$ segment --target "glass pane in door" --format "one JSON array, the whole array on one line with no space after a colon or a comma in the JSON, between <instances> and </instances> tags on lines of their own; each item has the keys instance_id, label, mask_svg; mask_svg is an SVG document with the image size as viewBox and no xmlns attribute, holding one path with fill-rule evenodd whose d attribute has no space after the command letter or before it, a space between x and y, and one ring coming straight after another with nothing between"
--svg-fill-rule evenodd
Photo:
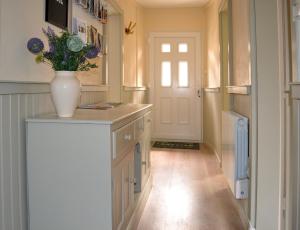
<instances>
[{"instance_id":1,"label":"glass pane in door","mask_svg":"<svg viewBox=\"0 0 300 230\"><path fill-rule=\"evenodd\" d=\"M180 61L179 64L179 73L178 86L181 87L188 87L189 85L189 78L188 74L189 76L188 69L188 62L186 61Z\"/></svg>"},{"instance_id":2,"label":"glass pane in door","mask_svg":"<svg viewBox=\"0 0 300 230\"><path fill-rule=\"evenodd\" d=\"M169 61L163 61L161 65L161 86L164 87L170 87L171 85L171 62Z\"/></svg>"}]
</instances>

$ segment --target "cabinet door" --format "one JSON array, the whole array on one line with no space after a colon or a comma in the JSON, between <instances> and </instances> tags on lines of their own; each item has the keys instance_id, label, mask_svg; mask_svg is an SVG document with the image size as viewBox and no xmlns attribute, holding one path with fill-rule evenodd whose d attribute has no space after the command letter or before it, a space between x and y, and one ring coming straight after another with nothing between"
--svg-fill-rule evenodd
<instances>
[{"instance_id":1,"label":"cabinet door","mask_svg":"<svg viewBox=\"0 0 300 230\"><path fill-rule=\"evenodd\" d=\"M123 177L122 173L122 169L121 164L120 164L116 166L113 171L112 185L113 197L113 230L117 230L121 228L123 220L122 209L122 177Z\"/></svg>"},{"instance_id":2,"label":"cabinet door","mask_svg":"<svg viewBox=\"0 0 300 230\"><path fill-rule=\"evenodd\" d=\"M122 198L123 202L123 213L126 220L130 218L133 209L134 195L134 150L131 150L122 162L122 168L123 180L122 178L123 190Z\"/></svg>"},{"instance_id":3,"label":"cabinet door","mask_svg":"<svg viewBox=\"0 0 300 230\"><path fill-rule=\"evenodd\" d=\"M127 153L125 157L113 168L113 230L117 230L122 229L126 226L123 226L128 222L131 216L133 210L134 204L134 149Z\"/></svg>"},{"instance_id":4,"label":"cabinet door","mask_svg":"<svg viewBox=\"0 0 300 230\"><path fill-rule=\"evenodd\" d=\"M146 141L145 143L145 136L144 134L142 138L141 138L139 142L140 142L141 150L140 148L141 152L141 181L142 179L141 184L142 182L141 186L142 190L147 180L147 176L146 173L147 169L146 164L147 164L146 159L146 153L145 149L146 151L145 145Z\"/></svg>"},{"instance_id":5,"label":"cabinet door","mask_svg":"<svg viewBox=\"0 0 300 230\"><path fill-rule=\"evenodd\" d=\"M144 129L145 137L144 136L145 143L144 145L145 147L146 168L147 174L150 169L151 165L150 153L151 151L151 143L152 125L152 112L150 112L145 115L145 127Z\"/></svg>"},{"instance_id":6,"label":"cabinet door","mask_svg":"<svg viewBox=\"0 0 300 230\"><path fill-rule=\"evenodd\" d=\"M151 162L150 156L151 148L151 128L152 124L151 111L144 116L144 131L143 142L142 147L143 145L142 152L142 187L144 187L144 186L147 181L150 174Z\"/></svg>"}]
</instances>

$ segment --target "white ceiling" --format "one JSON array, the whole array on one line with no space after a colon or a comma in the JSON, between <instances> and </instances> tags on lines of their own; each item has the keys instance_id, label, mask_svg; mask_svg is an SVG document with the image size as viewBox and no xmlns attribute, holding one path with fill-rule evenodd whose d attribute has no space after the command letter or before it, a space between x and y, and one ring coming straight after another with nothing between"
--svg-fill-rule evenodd
<instances>
[{"instance_id":1,"label":"white ceiling","mask_svg":"<svg viewBox=\"0 0 300 230\"><path fill-rule=\"evenodd\" d=\"M180 7L198 7L202 6L208 2L210 0L138 0L136 1L145 7L154 8L163 8Z\"/></svg>"}]
</instances>

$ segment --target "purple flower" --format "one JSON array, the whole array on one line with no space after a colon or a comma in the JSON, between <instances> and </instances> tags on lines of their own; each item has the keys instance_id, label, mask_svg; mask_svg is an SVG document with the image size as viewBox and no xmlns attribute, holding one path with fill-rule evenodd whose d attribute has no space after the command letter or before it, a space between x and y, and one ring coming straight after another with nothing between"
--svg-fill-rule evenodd
<instances>
[{"instance_id":1,"label":"purple flower","mask_svg":"<svg viewBox=\"0 0 300 230\"><path fill-rule=\"evenodd\" d=\"M64 52L64 59L62 60L67 61L69 58L69 52L68 54L65 50Z\"/></svg>"},{"instance_id":2,"label":"purple flower","mask_svg":"<svg viewBox=\"0 0 300 230\"><path fill-rule=\"evenodd\" d=\"M50 42L49 45L49 51L50 53L54 53L55 51L55 46L53 42Z\"/></svg>"},{"instance_id":3,"label":"purple flower","mask_svg":"<svg viewBox=\"0 0 300 230\"><path fill-rule=\"evenodd\" d=\"M53 53L49 52L44 52L44 56L46 59L51 60L53 56Z\"/></svg>"},{"instance_id":4,"label":"purple flower","mask_svg":"<svg viewBox=\"0 0 300 230\"><path fill-rule=\"evenodd\" d=\"M34 54L38 54L39 53L44 49L44 45L42 41L38 38L32 38L28 41L27 46L28 50L32 53Z\"/></svg>"},{"instance_id":5,"label":"purple flower","mask_svg":"<svg viewBox=\"0 0 300 230\"><path fill-rule=\"evenodd\" d=\"M86 60L86 58L85 57L81 57L79 63L80 61L80 64L84 63Z\"/></svg>"},{"instance_id":6,"label":"purple flower","mask_svg":"<svg viewBox=\"0 0 300 230\"><path fill-rule=\"evenodd\" d=\"M50 39L52 39L56 37L56 35L53 29L49 26L48 25L47 32L43 27L42 29L44 34Z\"/></svg>"},{"instance_id":7,"label":"purple flower","mask_svg":"<svg viewBox=\"0 0 300 230\"><path fill-rule=\"evenodd\" d=\"M56 35L53 29L49 26L48 25L47 31L48 29L48 34L49 34L53 37L57 36Z\"/></svg>"},{"instance_id":8,"label":"purple flower","mask_svg":"<svg viewBox=\"0 0 300 230\"><path fill-rule=\"evenodd\" d=\"M95 58L95 56L96 58L99 52L99 49L97 47L93 47L86 53L85 57L86 55L86 58L91 59Z\"/></svg>"}]
</instances>

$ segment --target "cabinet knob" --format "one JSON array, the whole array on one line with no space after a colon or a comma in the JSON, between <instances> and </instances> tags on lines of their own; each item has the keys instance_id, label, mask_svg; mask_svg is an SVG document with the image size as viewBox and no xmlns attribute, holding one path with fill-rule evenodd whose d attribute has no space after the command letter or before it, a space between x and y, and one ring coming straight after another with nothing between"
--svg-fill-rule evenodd
<instances>
[{"instance_id":1,"label":"cabinet knob","mask_svg":"<svg viewBox=\"0 0 300 230\"><path fill-rule=\"evenodd\" d=\"M131 139L131 135L130 134L126 134L125 136L124 134L124 139L128 141L132 140Z\"/></svg>"},{"instance_id":2,"label":"cabinet knob","mask_svg":"<svg viewBox=\"0 0 300 230\"><path fill-rule=\"evenodd\" d=\"M142 161L142 165L146 165L148 163L146 161Z\"/></svg>"},{"instance_id":3,"label":"cabinet knob","mask_svg":"<svg viewBox=\"0 0 300 230\"><path fill-rule=\"evenodd\" d=\"M149 118L148 120L147 118L147 122L149 122L149 123L153 120Z\"/></svg>"}]
</instances>

